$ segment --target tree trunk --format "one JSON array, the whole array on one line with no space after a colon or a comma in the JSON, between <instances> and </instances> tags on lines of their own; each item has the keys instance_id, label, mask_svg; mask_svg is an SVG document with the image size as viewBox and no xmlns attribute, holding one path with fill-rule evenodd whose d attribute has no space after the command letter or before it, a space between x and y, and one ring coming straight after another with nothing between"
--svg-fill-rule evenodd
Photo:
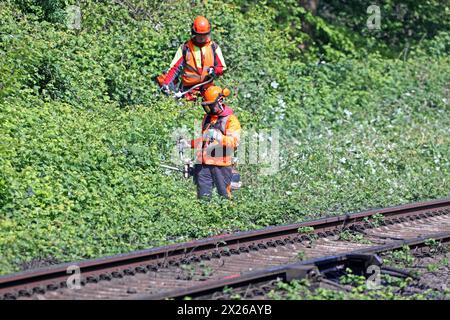
<instances>
[{"instance_id":1,"label":"tree trunk","mask_svg":"<svg viewBox=\"0 0 450 320\"><path fill-rule=\"evenodd\" d=\"M314 15L317 13L318 3L319 5L319 0L299 0L300 5L309 11Z\"/></svg>"},{"instance_id":2,"label":"tree trunk","mask_svg":"<svg viewBox=\"0 0 450 320\"><path fill-rule=\"evenodd\" d=\"M299 0L299 4L314 15L316 15L319 2L319 0ZM302 21L302 30L311 37L313 37L313 29L311 25L304 21ZM309 45L308 40L304 43L300 44L299 48L302 50L308 49Z\"/></svg>"}]
</instances>

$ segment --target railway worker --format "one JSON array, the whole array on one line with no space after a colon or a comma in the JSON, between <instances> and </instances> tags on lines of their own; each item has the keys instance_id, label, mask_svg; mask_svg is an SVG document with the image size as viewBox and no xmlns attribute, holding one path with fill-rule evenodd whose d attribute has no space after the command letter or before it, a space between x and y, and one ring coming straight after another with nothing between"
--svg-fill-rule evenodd
<instances>
[{"instance_id":1,"label":"railway worker","mask_svg":"<svg viewBox=\"0 0 450 320\"><path fill-rule=\"evenodd\" d=\"M241 128L240 123L230 107L223 103L223 99L231 93L227 88L223 90L217 86L210 86L205 92L203 96L202 106L205 112L201 127L202 137L192 140L190 146L196 150L196 157L194 167L194 182L197 187L197 197L210 199L214 185L217 188L218 194L231 200L231 185L233 174L232 157L234 152L239 145ZM182 142L187 147L189 147L186 142Z\"/></svg>"},{"instance_id":2,"label":"railway worker","mask_svg":"<svg viewBox=\"0 0 450 320\"><path fill-rule=\"evenodd\" d=\"M211 26L209 21L203 16L198 16L193 22L191 29L192 38L179 47L170 65L170 68L167 73L162 75L157 78L163 92L168 94L176 89L175 86L181 76L181 86L180 91L186 91L194 86L204 82L211 78L217 77L222 75L226 69L226 65L220 48L216 43L211 40ZM184 96L189 101L196 100L196 94L200 93L203 94L207 88L213 85L213 81L193 90Z\"/></svg>"}]
</instances>

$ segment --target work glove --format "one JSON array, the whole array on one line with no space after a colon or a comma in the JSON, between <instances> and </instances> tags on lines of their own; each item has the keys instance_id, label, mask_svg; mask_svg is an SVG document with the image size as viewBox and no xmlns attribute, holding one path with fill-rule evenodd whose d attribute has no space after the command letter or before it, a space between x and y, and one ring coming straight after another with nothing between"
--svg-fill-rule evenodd
<instances>
[{"instance_id":1,"label":"work glove","mask_svg":"<svg viewBox=\"0 0 450 320\"><path fill-rule=\"evenodd\" d=\"M208 71L208 75L210 75L212 77L216 77L215 67L214 69L214 67L210 67Z\"/></svg>"},{"instance_id":2,"label":"work glove","mask_svg":"<svg viewBox=\"0 0 450 320\"><path fill-rule=\"evenodd\" d=\"M161 91L164 93L168 95L170 94L170 90L168 85L164 85L161 87Z\"/></svg>"},{"instance_id":3,"label":"work glove","mask_svg":"<svg viewBox=\"0 0 450 320\"><path fill-rule=\"evenodd\" d=\"M206 140L211 141L216 141L220 143L222 141L223 135L220 130L214 129L209 129L207 133L206 134Z\"/></svg>"}]
</instances>

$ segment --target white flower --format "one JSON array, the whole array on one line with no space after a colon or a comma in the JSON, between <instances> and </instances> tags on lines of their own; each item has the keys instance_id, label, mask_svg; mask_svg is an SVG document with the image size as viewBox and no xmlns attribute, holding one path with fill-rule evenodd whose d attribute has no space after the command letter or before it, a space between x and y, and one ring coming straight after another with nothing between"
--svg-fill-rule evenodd
<instances>
[{"instance_id":1,"label":"white flower","mask_svg":"<svg viewBox=\"0 0 450 320\"><path fill-rule=\"evenodd\" d=\"M271 88L277 89L279 85L276 81L272 81L270 85L273 87Z\"/></svg>"},{"instance_id":2,"label":"white flower","mask_svg":"<svg viewBox=\"0 0 450 320\"><path fill-rule=\"evenodd\" d=\"M348 117L350 117L352 114L352 112L348 111L350 110L344 109L344 114Z\"/></svg>"},{"instance_id":3,"label":"white flower","mask_svg":"<svg viewBox=\"0 0 450 320\"><path fill-rule=\"evenodd\" d=\"M347 162L346 158L344 157L340 159L340 162L344 164Z\"/></svg>"}]
</instances>

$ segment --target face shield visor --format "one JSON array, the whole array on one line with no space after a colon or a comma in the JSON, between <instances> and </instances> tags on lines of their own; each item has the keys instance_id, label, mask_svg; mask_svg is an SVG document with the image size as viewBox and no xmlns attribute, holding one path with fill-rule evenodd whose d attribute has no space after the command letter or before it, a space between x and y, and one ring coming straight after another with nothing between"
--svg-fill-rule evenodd
<instances>
[{"instance_id":1,"label":"face shield visor","mask_svg":"<svg viewBox=\"0 0 450 320\"><path fill-rule=\"evenodd\" d=\"M210 33L206 34L193 34L193 40L196 44L200 44L202 45L208 43L210 40Z\"/></svg>"},{"instance_id":2,"label":"face shield visor","mask_svg":"<svg viewBox=\"0 0 450 320\"><path fill-rule=\"evenodd\" d=\"M224 109L220 100L218 98L216 101L210 102L203 102L201 103L204 110L207 114L215 115L220 114L223 110Z\"/></svg>"}]
</instances>

